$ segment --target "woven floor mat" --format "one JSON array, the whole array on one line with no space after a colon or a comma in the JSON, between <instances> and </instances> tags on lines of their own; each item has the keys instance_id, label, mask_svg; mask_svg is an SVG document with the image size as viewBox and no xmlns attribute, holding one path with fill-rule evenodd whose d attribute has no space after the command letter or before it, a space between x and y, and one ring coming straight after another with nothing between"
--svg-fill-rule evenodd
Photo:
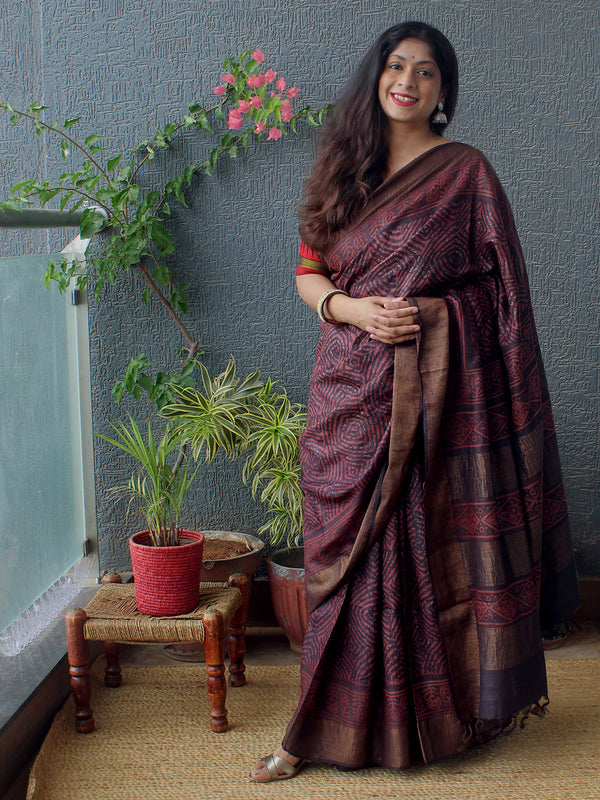
<instances>
[{"instance_id":1,"label":"woven floor mat","mask_svg":"<svg viewBox=\"0 0 600 800\"><path fill-rule=\"evenodd\" d=\"M260 756L268 754L280 740L298 695L298 669L297 665L248 667L248 686L228 690L229 731L216 735L209 730L205 666L197 663L150 667L124 666L122 687L108 690L102 683L104 662L101 658L93 667L92 701L97 729L90 735L75 734L72 698L57 715L32 770L27 800L189 800L214 799L257 800L261 798L293 800L395 800L596 800L600 795L598 760L600 733L600 659L552 660L548 665L551 704L545 718L530 717L525 727L462 756L400 772L378 768L349 772L318 764L308 765L295 779L267 785L257 785L248 778L249 769Z\"/></svg>"}]
</instances>

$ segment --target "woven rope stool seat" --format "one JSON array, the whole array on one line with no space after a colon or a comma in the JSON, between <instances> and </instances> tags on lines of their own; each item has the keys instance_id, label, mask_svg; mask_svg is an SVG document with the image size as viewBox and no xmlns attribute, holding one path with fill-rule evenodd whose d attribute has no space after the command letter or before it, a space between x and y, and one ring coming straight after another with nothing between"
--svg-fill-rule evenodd
<instances>
[{"instance_id":1,"label":"woven rope stool seat","mask_svg":"<svg viewBox=\"0 0 600 800\"><path fill-rule=\"evenodd\" d=\"M228 630L227 645L229 656L229 681L232 686L241 686L246 683L244 663L248 581L244 575L232 575L227 583L200 583L200 604L192 611L179 616L159 617L145 615L138 611L135 601L135 588L133 584L107 583L102 586L85 609L74 609L66 614L68 656L72 690L76 705L75 716L76 730L81 733L94 731L95 725L90 705L91 689L88 640L103 641L106 659L105 686L118 687L122 681L119 659L121 644L167 644L179 642L195 642L204 644L210 712L210 724L213 731L222 732L227 729L226 688L224 661L225 643L225 631Z\"/></svg>"},{"instance_id":2,"label":"woven rope stool seat","mask_svg":"<svg viewBox=\"0 0 600 800\"><path fill-rule=\"evenodd\" d=\"M143 614L137 610L135 599L134 584L104 584L92 600L85 608L87 617L84 627L84 635L87 640L103 641L108 640L131 644L144 643L204 642L204 627L201 623L206 612L212 609L222 613L226 627L241 604L241 592L236 587L229 588L227 584L200 583L200 603L194 610L183 615L164 617L154 617Z\"/></svg>"}]
</instances>

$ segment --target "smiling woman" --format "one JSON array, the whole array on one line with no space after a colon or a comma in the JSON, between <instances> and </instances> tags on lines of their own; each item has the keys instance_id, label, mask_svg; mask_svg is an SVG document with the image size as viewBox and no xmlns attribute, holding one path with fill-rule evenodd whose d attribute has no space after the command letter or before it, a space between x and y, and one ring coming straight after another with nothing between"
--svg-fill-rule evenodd
<instances>
[{"instance_id":1,"label":"smiling woman","mask_svg":"<svg viewBox=\"0 0 600 800\"><path fill-rule=\"evenodd\" d=\"M429 45L425 42L414 39L404 39L391 53L381 74L378 95L380 104L390 123L390 133L395 130L396 125L402 126L399 130L399 135L405 136L413 130L425 141L434 143L442 139L433 132L430 123L438 104L444 100L446 91L442 84L441 72L433 59Z\"/></svg>"},{"instance_id":2,"label":"smiling woman","mask_svg":"<svg viewBox=\"0 0 600 800\"><path fill-rule=\"evenodd\" d=\"M306 191L300 229L303 240L297 272L298 293L321 318L321 337L312 374L306 428L300 443L304 513L305 585L310 609L302 655L300 700L279 748L255 765L250 777L259 782L294 777L306 760L326 761L348 769L378 764L397 769L454 755L497 735L523 714L542 713L547 697L542 631L569 618L579 601L565 498L550 403L535 330L524 262L508 201L494 171L480 151L441 136L455 109L458 86L455 52L442 33L422 23L409 23L387 30L373 46L350 81L326 130Z\"/></svg>"}]
</instances>

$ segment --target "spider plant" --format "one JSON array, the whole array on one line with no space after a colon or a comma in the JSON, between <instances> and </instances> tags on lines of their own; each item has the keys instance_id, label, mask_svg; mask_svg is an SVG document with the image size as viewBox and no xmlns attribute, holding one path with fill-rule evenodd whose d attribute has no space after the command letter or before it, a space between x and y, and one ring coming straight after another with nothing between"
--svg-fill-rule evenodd
<instances>
[{"instance_id":1,"label":"spider plant","mask_svg":"<svg viewBox=\"0 0 600 800\"><path fill-rule=\"evenodd\" d=\"M284 388L275 390L275 385L269 378L264 384L256 371L242 380L236 377L235 363L232 359L223 373L212 380L204 367L200 366L202 389L188 388L176 389L177 402L164 407L161 413L171 421L178 436L190 443L194 459L198 459L203 452L211 459L219 448L236 458L246 456L242 476L245 483L251 487L253 497L258 496L267 508L267 520L257 533L266 535L274 546L286 539L288 545L296 544L301 536L304 497L300 485L300 474L298 441L306 423L306 416L302 405L291 403Z\"/></svg>"},{"instance_id":2,"label":"spider plant","mask_svg":"<svg viewBox=\"0 0 600 800\"><path fill-rule=\"evenodd\" d=\"M181 453L181 440L168 422L160 439L156 441L149 422L145 436L133 418L129 416L128 424L121 422L111 425L118 438L97 434L102 439L134 457L138 463L141 470L136 474L132 474L127 484L116 488L112 491L129 497L128 514L133 505L145 518L152 545L157 547L179 545L181 533L180 518L182 505L186 494L196 475L199 465L192 470L184 458L176 458L174 465L169 464L169 457L173 452Z\"/></svg>"},{"instance_id":3,"label":"spider plant","mask_svg":"<svg viewBox=\"0 0 600 800\"><path fill-rule=\"evenodd\" d=\"M300 404L291 403L285 390L274 391L274 384L268 379L263 389L247 413L247 422L250 430L246 442L246 447L249 453L243 468L243 481L250 485L253 498L258 495L267 508L267 520L258 531L259 535L266 534L274 547L285 540L288 546L297 545L301 537L304 502L304 497L300 483L299 438L306 426L306 413Z\"/></svg>"}]
</instances>

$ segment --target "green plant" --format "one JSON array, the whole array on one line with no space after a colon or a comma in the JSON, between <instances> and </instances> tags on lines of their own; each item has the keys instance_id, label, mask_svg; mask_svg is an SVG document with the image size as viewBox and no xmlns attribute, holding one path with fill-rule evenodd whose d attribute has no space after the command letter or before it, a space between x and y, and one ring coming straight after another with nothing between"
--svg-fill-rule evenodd
<instances>
[{"instance_id":1,"label":"green plant","mask_svg":"<svg viewBox=\"0 0 600 800\"><path fill-rule=\"evenodd\" d=\"M267 508L267 520L257 533L267 535L273 545L286 541L288 545L297 544L301 537L304 498L300 483L299 438L306 425L306 416L303 406L290 402L285 389L275 390L275 384L269 379L262 384L257 371L241 381L237 376L233 358L224 372L212 380L202 366L202 390L194 388L176 388L177 402L163 407L162 412L173 424L176 434L191 445L193 457L197 460L204 452L207 458L212 458L219 449L230 455L246 457L242 474L244 482L251 487L253 497L258 496Z\"/></svg>"},{"instance_id":2,"label":"green plant","mask_svg":"<svg viewBox=\"0 0 600 800\"><path fill-rule=\"evenodd\" d=\"M191 471L188 463L169 464L169 456L181 446L181 439L170 424L166 425L160 439L156 442L149 422L146 437L130 415L128 425L122 422L116 424L110 423L118 438L97 434L101 438L130 455L137 460L141 472L131 475L128 484L112 489L115 493L129 496L129 509L135 504L135 510L145 517L152 546L173 546L179 543L181 531L180 518L184 498L200 466Z\"/></svg>"},{"instance_id":3,"label":"green plant","mask_svg":"<svg viewBox=\"0 0 600 800\"><path fill-rule=\"evenodd\" d=\"M235 58L225 59L220 83L212 89L216 102L205 107L196 102L189 103L186 113L158 129L153 137L145 139L129 152L111 153L110 136L92 133L80 140L73 132L81 117L67 118L62 123L45 120L46 106L33 102L26 111L17 109L7 102L0 102L0 110L6 111L13 126L24 120L31 123L36 134L50 134L58 139L61 159L70 162L69 168L55 179L25 179L12 188L11 196L0 207L6 210L17 210L35 203L43 207L52 201L60 201L60 211L73 212L84 208L79 233L86 239L105 227L110 234L105 247L99 255L89 258L84 267L64 260L49 264L45 283L55 282L63 293L73 280L81 290L93 279L95 299L99 299L105 284L115 284L121 274L133 271L143 282L142 297L147 305L152 294L183 335L185 359L182 367L174 371L158 370L154 378L150 374L151 363L143 353L132 357L122 378L115 383L111 392L118 403L125 391L139 399L143 390L158 409L174 400L173 388L194 385L193 367L201 347L183 319L188 309L187 284L176 280L166 261L176 248L167 224L173 202L187 207L186 191L198 173L212 174L222 156L238 157L240 150L264 140L277 141L281 136L296 132L298 123L304 119L310 126L319 126L330 106L316 110L308 106L296 112L291 105L299 91L296 86L289 87L273 68L260 72L264 56L261 51L248 49ZM199 163L190 164L163 184L145 188L142 178L144 170L163 152L168 151L179 137L192 131L209 138L206 158Z\"/></svg>"},{"instance_id":4,"label":"green plant","mask_svg":"<svg viewBox=\"0 0 600 800\"><path fill-rule=\"evenodd\" d=\"M256 401L248 412L248 423L250 431L246 441L250 453L243 467L243 480L250 484L253 497L258 495L267 508L267 520L259 530L259 535L266 534L273 546L285 541L288 546L297 545L301 539L304 502L304 497L300 482L299 438L306 426L306 414L303 405L290 402L284 389L274 392L272 381L268 380L261 394L256 397Z\"/></svg>"},{"instance_id":5,"label":"green plant","mask_svg":"<svg viewBox=\"0 0 600 800\"><path fill-rule=\"evenodd\" d=\"M186 192L198 174L213 174L222 155L237 158L241 149L296 132L299 121L318 128L331 106L314 109L308 105L295 113L292 104L299 92L272 69L262 70L263 52L249 49L224 61L220 83L211 89L217 99L213 105L188 104L187 114L166 124L127 153L112 152L109 136L92 133L78 139L74 132L81 117L67 118L62 123L46 121L47 107L34 102L24 111L0 101L0 109L8 113L12 125L29 121L37 135L48 134L58 138L60 158L70 166L55 179L25 179L12 188L11 196L0 207L11 212L36 203L42 207L58 200L60 211L73 212L83 209L79 234L86 239L105 227L109 233L104 249L81 266L64 260L49 264L45 285L55 282L62 293L74 282L79 290L93 284L95 300L99 300L106 284L112 285L130 270L143 281L142 297L147 306L153 295L185 338L180 368L150 374L152 366L144 353L132 356L122 377L113 386L112 395L118 403L126 391L138 400L145 391L158 410L178 416L177 431L168 426L157 445L148 426L148 437L143 437L133 419L113 426L118 438L100 437L136 457L144 474L132 478L126 488L132 501L138 501L158 542L177 534L182 499L198 469L188 474L185 446L189 440L196 461L202 452L209 461L221 450L231 457L247 455L243 478L268 506L269 521L261 528L275 542L301 536L302 494L299 484L297 441L304 417L301 407L291 404L284 392L274 392L272 383L261 384L256 372L242 380L236 377L233 361L215 380L199 365L200 390L195 390L200 345L183 320L188 309L187 284L177 282L167 263L176 249L168 224L173 202L187 207ZM171 148L177 137L194 132L210 138L205 160L187 166L161 185L146 186L142 174L154 159ZM177 456L170 467L166 459L177 449ZM184 423L190 426L186 435L180 434Z\"/></svg>"}]
</instances>

